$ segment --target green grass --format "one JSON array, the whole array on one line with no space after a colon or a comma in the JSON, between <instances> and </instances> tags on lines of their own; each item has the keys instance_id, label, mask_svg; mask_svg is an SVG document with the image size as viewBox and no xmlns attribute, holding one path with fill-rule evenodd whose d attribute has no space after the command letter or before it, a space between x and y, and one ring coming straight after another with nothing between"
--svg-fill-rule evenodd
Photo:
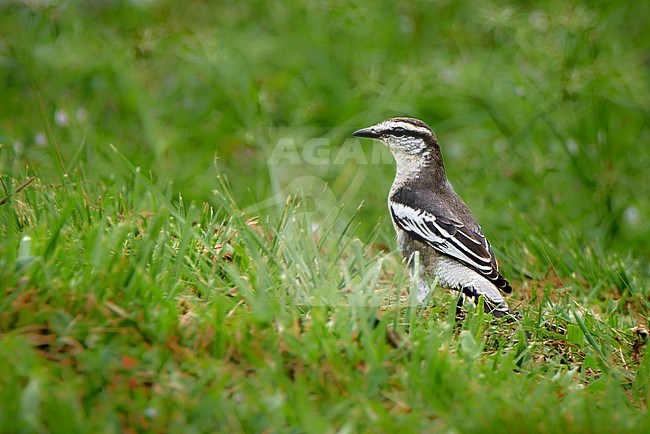
<instances>
[{"instance_id":1,"label":"green grass","mask_svg":"<svg viewBox=\"0 0 650 434\"><path fill-rule=\"evenodd\" d=\"M199 1L180 7L173 2L35 3L0 5L0 77L3 101L0 111L0 432L360 432L642 432L649 431L650 357L637 326L648 326L650 310L650 221L650 154L644 148L650 137L649 67L650 5L609 2L586 4L550 1L526 4L445 2L410 3L239 2L227 7ZM438 290L426 309L414 305L408 295L411 283L397 253L384 201L394 172L372 144L349 138L353 130L395 115L417 116L432 124L440 138L451 181L477 215L515 289L511 302L522 318L514 324L499 323L470 306L462 326L454 323L455 296Z\"/></svg>"}]
</instances>

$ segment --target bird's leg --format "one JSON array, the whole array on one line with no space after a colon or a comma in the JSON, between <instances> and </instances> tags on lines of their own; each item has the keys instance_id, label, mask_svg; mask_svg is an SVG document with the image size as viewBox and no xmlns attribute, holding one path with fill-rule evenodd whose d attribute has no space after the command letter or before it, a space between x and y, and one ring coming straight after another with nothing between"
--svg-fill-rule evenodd
<instances>
[{"instance_id":1,"label":"bird's leg","mask_svg":"<svg viewBox=\"0 0 650 434\"><path fill-rule=\"evenodd\" d=\"M458 298L456 308L456 316L457 320L461 315L462 313L462 309L464 301L464 297L462 293L461 293Z\"/></svg>"},{"instance_id":2,"label":"bird's leg","mask_svg":"<svg viewBox=\"0 0 650 434\"><path fill-rule=\"evenodd\" d=\"M465 315L463 311L463 307L465 299L465 294L461 292L460 293L457 300L456 309L456 316L455 314L456 323L460 326L462 323L465 317Z\"/></svg>"}]
</instances>

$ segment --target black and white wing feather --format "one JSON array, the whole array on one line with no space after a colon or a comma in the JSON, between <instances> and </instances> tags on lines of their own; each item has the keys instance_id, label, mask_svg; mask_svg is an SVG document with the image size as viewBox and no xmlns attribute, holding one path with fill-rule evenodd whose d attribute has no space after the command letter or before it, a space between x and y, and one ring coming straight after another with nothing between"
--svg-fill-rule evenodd
<instances>
[{"instance_id":1,"label":"black and white wing feather","mask_svg":"<svg viewBox=\"0 0 650 434\"><path fill-rule=\"evenodd\" d=\"M485 277L504 292L510 293L512 288L506 279L499 274L496 260L493 254L489 243L482 233L468 229L464 224L449 218L435 215L427 211L414 208L398 202L391 202L389 206L392 217L396 225L417 239L429 245L436 250L461 262Z\"/></svg>"}]
</instances>

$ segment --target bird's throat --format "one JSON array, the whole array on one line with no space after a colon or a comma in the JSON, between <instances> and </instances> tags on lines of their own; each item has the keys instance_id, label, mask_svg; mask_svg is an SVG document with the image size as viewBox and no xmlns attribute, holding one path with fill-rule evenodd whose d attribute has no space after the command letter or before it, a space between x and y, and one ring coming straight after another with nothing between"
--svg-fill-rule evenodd
<instances>
[{"instance_id":1,"label":"bird's throat","mask_svg":"<svg viewBox=\"0 0 650 434\"><path fill-rule=\"evenodd\" d=\"M394 186L400 186L408 182L418 182L417 179L421 182L425 180L435 186L441 186L446 183L446 176L444 166L440 157L438 158L434 155L417 155L406 153L396 153L394 155L396 162L396 172Z\"/></svg>"}]
</instances>

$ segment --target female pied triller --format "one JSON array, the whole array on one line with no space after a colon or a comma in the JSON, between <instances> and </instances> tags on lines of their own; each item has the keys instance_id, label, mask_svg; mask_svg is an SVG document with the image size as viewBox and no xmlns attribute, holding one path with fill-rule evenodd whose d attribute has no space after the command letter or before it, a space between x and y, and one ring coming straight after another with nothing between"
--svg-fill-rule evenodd
<instances>
[{"instance_id":1,"label":"female pied triller","mask_svg":"<svg viewBox=\"0 0 650 434\"><path fill-rule=\"evenodd\" d=\"M509 293L513 290L508 281L498 272L498 266L490 245L470 210L448 182L438 141L434 133L426 123L412 118L393 118L354 132L354 136L380 140L388 146L396 161L396 175L389 194L388 204L401 253L413 270L413 255L418 251L421 268L417 298L422 303L431 291L427 283L437 277L439 286L459 291L466 297L476 301L479 296L483 296L486 311L498 318L510 314L510 310L501 292Z\"/></svg>"}]
</instances>

